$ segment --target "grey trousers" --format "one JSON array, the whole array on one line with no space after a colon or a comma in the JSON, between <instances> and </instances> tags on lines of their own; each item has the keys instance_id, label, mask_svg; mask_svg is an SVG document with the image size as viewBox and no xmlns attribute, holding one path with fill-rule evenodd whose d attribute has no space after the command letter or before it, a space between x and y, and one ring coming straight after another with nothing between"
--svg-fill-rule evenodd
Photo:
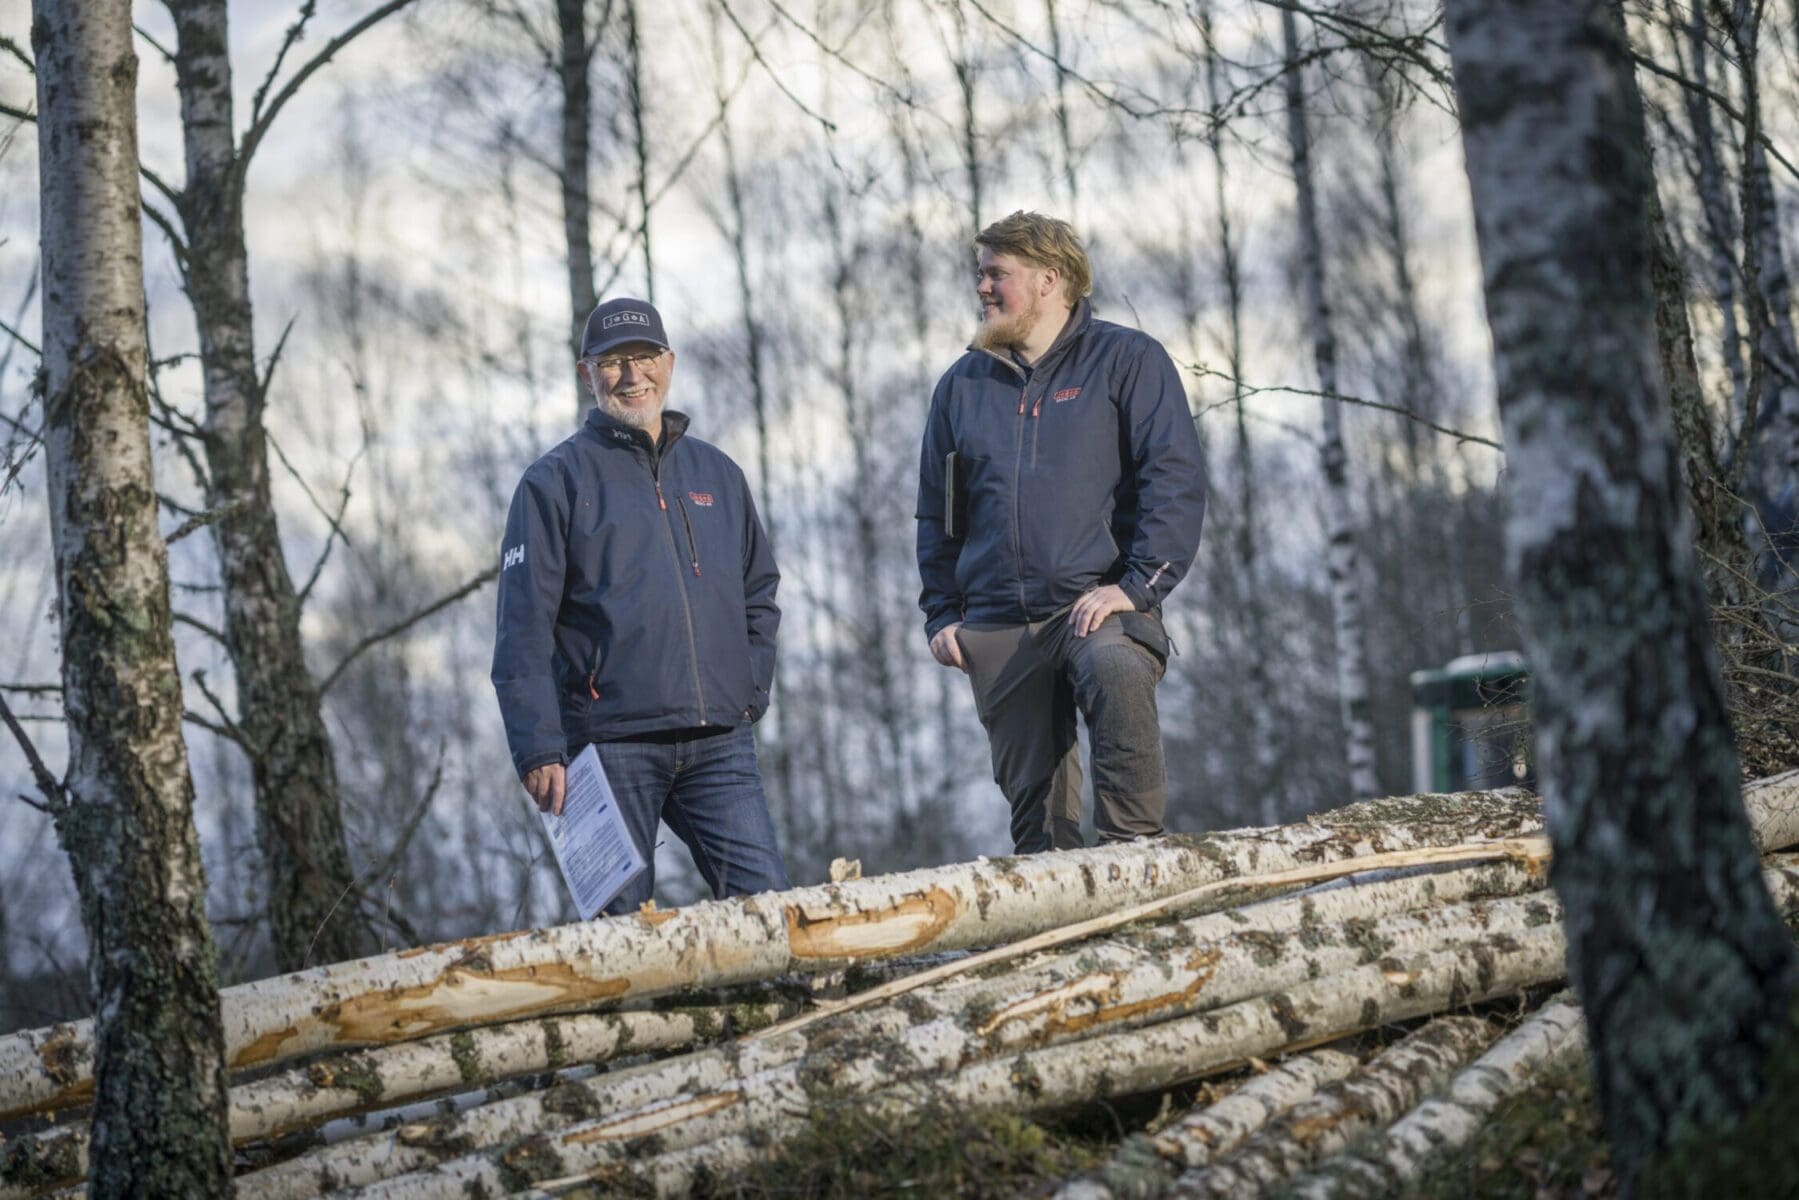
<instances>
[{"instance_id":1,"label":"grey trousers","mask_svg":"<svg viewBox=\"0 0 1799 1200\"><path fill-rule=\"evenodd\" d=\"M1167 780L1154 691L1164 672L1168 643L1158 617L1147 613L1113 614L1084 639L1073 636L1066 610L1046 620L1022 626L962 625L956 635L969 671L977 710L989 737L994 776L1011 807L1011 831L1017 853L1081 847L1082 778L1076 734L1076 706L1088 724L1095 795L1095 824L1102 843L1159 835L1163 830Z\"/></svg>"}]
</instances>

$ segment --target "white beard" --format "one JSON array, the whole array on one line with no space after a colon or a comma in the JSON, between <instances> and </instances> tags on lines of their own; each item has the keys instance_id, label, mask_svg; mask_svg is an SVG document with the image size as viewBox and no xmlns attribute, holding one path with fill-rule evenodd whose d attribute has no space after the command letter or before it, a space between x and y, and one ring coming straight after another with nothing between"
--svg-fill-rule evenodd
<instances>
[{"instance_id":1,"label":"white beard","mask_svg":"<svg viewBox=\"0 0 1799 1200\"><path fill-rule=\"evenodd\" d=\"M610 417L627 426L646 431L659 421L662 408L661 402L652 408L628 408L606 394L602 393L598 400L601 410Z\"/></svg>"}]
</instances>

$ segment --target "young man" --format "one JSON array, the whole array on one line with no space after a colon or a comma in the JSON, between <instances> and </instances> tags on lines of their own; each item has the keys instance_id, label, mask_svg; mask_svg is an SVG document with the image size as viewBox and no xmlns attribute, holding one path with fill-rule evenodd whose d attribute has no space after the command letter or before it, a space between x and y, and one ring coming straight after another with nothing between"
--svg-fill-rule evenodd
<instances>
[{"instance_id":1,"label":"young man","mask_svg":"<svg viewBox=\"0 0 1799 1200\"><path fill-rule=\"evenodd\" d=\"M759 774L751 726L768 707L774 672L778 573L741 470L723 452L687 434L688 417L664 407L676 363L658 311L644 301L616 298L597 307L586 322L578 370L598 403L583 426L528 468L513 498L503 544L493 678L519 779L541 810L561 812L567 762L593 742L637 847L652 864L605 911L632 912L652 896L655 837L659 817L685 842L716 897L788 888Z\"/></svg>"},{"instance_id":2,"label":"young man","mask_svg":"<svg viewBox=\"0 0 1799 1200\"><path fill-rule=\"evenodd\" d=\"M1089 725L1098 835L1106 842L1162 833L1167 784L1154 697L1169 648L1159 607L1196 556L1205 504L1203 456L1178 374L1163 346L1142 332L1095 319L1090 312L1091 266L1067 222L1020 211L988 227L977 238L980 323L969 351L942 377L933 396L921 451L917 548L927 635L936 661L967 672L990 744L995 778L1010 803L1012 836L1019 853L1081 846L1081 775L1075 738L1077 705Z\"/></svg>"}]
</instances>

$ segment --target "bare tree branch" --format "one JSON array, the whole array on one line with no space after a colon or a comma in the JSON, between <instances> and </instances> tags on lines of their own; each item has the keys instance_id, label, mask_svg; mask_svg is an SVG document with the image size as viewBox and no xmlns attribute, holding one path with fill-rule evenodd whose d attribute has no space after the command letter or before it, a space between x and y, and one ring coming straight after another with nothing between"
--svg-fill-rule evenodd
<instances>
[{"instance_id":1,"label":"bare tree branch","mask_svg":"<svg viewBox=\"0 0 1799 1200\"><path fill-rule=\"evenodd\" d=\"M186 625L197 630L220 645L228 648L229 644L225 634L219 629L188 614L177 611L173 613L173 621L177 624Z\"/></svg>"},{"instance_id":2,"label":"bare tree branch","mask_svg":"<svg viewBox=\"0 0 1799 1200\"><path fill-rule=\"evenodd\" d=\"M350 484L357 464L368 448L369 442L366 436L362 446L347 466L340 492L338 509L335 515L327 515L329 526L326 542L305 583L297 594L297 603L303 608L320 576L336 542L341 540L348 545L348 536L343 529L343 522L352 494Z\"/></svg>"},{"instance_id":3,"label":"bare tree branch","mask_svg":"<svg viewBox=\"0 0 1799 1200\"><path fill-rule=\"evenodd\" d=\"M27 71L35 75L36 69L34 59L11 37L0 36L0 48L16 59L25 67Z\"/></svg>"},{"instance_id":4,"label":"bare tree branch","mask_svg":"<svg viewBox=\"0 0 1799 1200\"><path fill-rule=\"evenodd\" d=\"M246 507L250 501L248 497L241 497L211 509L195 513L165 537L165 544L171 545L198 530L237 513Z\"/></svg>"},{"instance_id":5,"label":"bare tree branch","mask_svg":"<svg viewBox=\"0 0 1799 1200\"><path fill-rule=\"evenodd\" d=\"M1224 372L1198 364L1187 364L1186 369L1197 377L1218 379L1241 389L1240 395L1244 398L1267 393L1278 393L1333 400L1397 414L1458 441L1488 446L1503 453L1505 446L1494 440L1439 424L1405 407L1335 392L1281 385L1253 386ZM1234 398L1203 407L1197 415L1202 415L1217 408L1234 406L1238 401Z\"/></svg>"},{"instance_id":6,"label":"bare tree branch","mask_svg":"<svg viewBox=\"0 0 1799 1200\"><path fill-rule=\"evenodd\" d=\"M41 358L41 349L21 332L12 323L0 318L0 332L4 332L14 339L18 344L23 346L35 356ZM29 293L25 302L29 303Z\"/></svg>"},{"instance_id":7,"label":"bare tree branch","mask_svg":"<svg viewBox=\"0 0 1799 1200\"><path fill-rule=\"evenodd\" d=\"M305 0L295 20L284 33L284 37L267 74L254 95L250 115L250 122L253 127L260 116L269 90L277 78L290 50L303 36L306 25L316 13L317 0Z\"/></svg>"},{"instance_id":8,"label":"bare tree branch","mask_svg":"<svg viewBox=\"0 0 1799 1200\"><path fill-rule=\"evenodd\" d=\"M412 626L457 602L497 577L499 567L485 569L452 592L392 625L365 637L353 647L319 685L319 693L325 693L354 661L372 647L404 632Z\"/></svg>"},{"instance_id":9,"label":"bare tree branch","mask_svg":"<svg viewBox=\"0 0 1799 1200\"><path fill-rule=\"evenodd\" d=\"M8 728L26 756L35 784L44 798L44 804L40 805L21 795L28 804L53 814L61 814L66 804L66 797L62 787L45 765L35 746L20 724L4 697L0 693L0 719Z\"/></svg>"},{"instance_id":10,"label":"bare tree branch","mask_svg":"<svg viewBox=\"0 0 1799 1200\"><path fill-rule=\"evenodd\" d=\"M1669 80L1682 87L1706 98L1735 123L1740 126L1746 125L1747 120L1744 114L1719 92L1658 63L1646 54L1632 51L1632 59L1636 66L1652 74ZM1795 179L1799 179L1799 168L1782 153L1765 131L1758 131L1756 139L1772 159L1777 162Z\"/></svg>"},{"instance_id":11,"label":"bare tree branch","mask_svg":"<svg viewBox=\"0 0 1799 1200\"><path fill-rule=\"evenodd\" d=\"M190 711L184 714L184 719L234 741L248 753L254 756L260 753L260 747L252 742L226 711L221 701L211 690L207 682L204 670L195 670L191 676L199 690L212 707L219 718L216 724Z\"/></svg>"},{"instance_id":12,"label":"bare tree branch","mask_svg":"<svg viewBox=\"0 0 1799 1200\"><path fill-rule=\"evenodd\" d=\"M155 50L169 65L174 65L176 61L175 55L144 28L140 25L133 23L132 28L137 35Z\"/></svg>"},{"instance_id":13,"label":"bare tree branch","mask_svg":"<svg viewBox=\"0 0 1799 1200\"><path fill-rule=\"evenodd\" d=\"M352 40L387 17L409 5L414 0L387 0L329 42L315 57L304 64L271 100L266 110L259 114L247 130L241 142L235 166L234 186L241 192L248 166L267 131L282 109L309 77L325 65Z\"/></svg>"}]
</instances>

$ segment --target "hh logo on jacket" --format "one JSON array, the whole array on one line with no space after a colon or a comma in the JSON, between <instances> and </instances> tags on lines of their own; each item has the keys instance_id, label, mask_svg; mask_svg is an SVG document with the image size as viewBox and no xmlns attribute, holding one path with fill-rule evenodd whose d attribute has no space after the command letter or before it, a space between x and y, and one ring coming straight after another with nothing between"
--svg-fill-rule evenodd
<instances>
[{"instance_id":1,"label":"hh logo on jacket","mask_svg":"<svg viewBox=\"0 0 1799 1200\"><path fill-rule=\"evenodd\" d=\"M524 563L525 553L525 547L522 543L504 550L502 570Z\"/></svg>"}]
</instances>

